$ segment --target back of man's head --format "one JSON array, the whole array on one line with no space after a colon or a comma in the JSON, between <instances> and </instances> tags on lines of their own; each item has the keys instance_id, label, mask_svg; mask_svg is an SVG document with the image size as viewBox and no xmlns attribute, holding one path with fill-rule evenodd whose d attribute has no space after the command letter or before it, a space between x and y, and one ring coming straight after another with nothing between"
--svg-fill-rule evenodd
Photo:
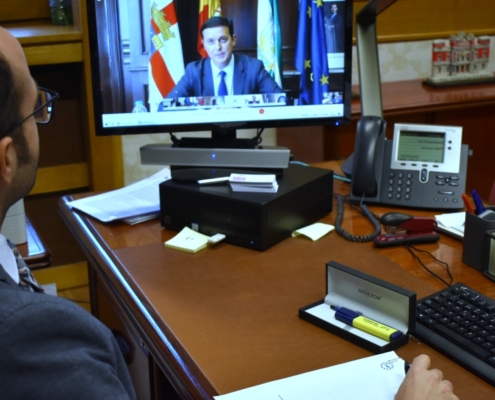
<instances>
[{"instance_id":1,"label":"back of man's head","mask_svg":"<svg viewBox=\"0 0 495 400\"><path fill-rule=\"evenodd\" d=\"M231 37L233 37L234 33L233 21L221 16L214 16L205 21L201 27L200 32L201 30L201 35L203 38L203 32L205 29L217 27L222 26L228 27L229 31Z\"/></svg>"},{"instance_id":2,"label":"back of man's head","mask_svg":"<svg viewBox=\"0 0 495 400\"><path fill-rule=\"evenodd\" d=\"M0 107L0 139L5 136L5 134L12 126L20 120L21 97L15 79L13 71L2 50L0 48L0 103L3 107ZM9 134L13 136L14 131Z\"/></svg>"}]
</instances>

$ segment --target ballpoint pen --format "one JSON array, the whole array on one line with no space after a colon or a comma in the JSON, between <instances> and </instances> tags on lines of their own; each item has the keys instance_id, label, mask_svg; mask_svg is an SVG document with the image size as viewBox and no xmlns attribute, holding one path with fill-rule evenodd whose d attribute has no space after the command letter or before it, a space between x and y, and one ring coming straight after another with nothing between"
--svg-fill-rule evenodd
<instances>
[{"instance_id":1,"label":"ballpoint pen","mask_svg":"<svg viewBox=\"0 0 495 400\"><path fill-rule=\"evenodd\" d=\"M466 208L469 213L474 214L475 214L474 210L469 200L469 199L466 194L462 194L461 196Z\"/></svg>"},{"instance_id":2,"label":"ballpoint pen","mask_svg":"<svg viewBox=\"0 0 495 400\"><path fill-rule=\"evenodd\" d=\"M398 330L363 316L362 313L342 307L331 305L331 309L335 310L335 318L340 321L361 330L390 342L398 339L403 336L403 333Z\"/></svg>"},{"instance_id":3,"label":"ballpoint pen","mask_svg":"<svg viewBox=\"0 0 495 400\"><path fill-rule=\"evenodd\" d=\"M408 361L404 360L405 375L406 374L407 374L411 366L411 365Z\"/></svg>"},{"instance_id":4,"label":"ballpoint pen","mask_svg":"<svg viewBox=\"0 0 495 400\"><path fill-rule=\"evenodd\" d=\"M482 213L485 209L484 207L481 199L477 193L476 190L472 190L473 201L474 201L476 208L475 213L478 215Z\"/></svg>"}]
</instances>

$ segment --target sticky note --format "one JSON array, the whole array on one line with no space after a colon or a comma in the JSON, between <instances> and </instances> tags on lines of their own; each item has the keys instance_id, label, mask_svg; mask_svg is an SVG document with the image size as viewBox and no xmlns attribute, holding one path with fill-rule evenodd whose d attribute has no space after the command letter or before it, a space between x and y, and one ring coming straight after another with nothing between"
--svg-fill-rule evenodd
<instances>
[{"instance_id":1,"label":"sticky note","mask_svg":"<svg viewBox=\"0 0 495 400\"><path fill-rule=\"evenodd\" d=\"M164 243L166 247L169 247L175 249L192 253L195 253L201 250L207 246L209 236L204 235L189 228L185 227L175 236L171 239Z\"/></svg>"},{"instance_id":2,"label":"sticky note","mask_svg":"<svg viewBox=\"0 0 495 400\"><path fill-rule=\"evenodd\" d=\"M314 223L314 224L304 227L293 232L292 235L294 237L301 235L306 236L314 241L319 239L334 229L334 226L332 225L321 223Z\"/></svg>"}]
</instances>

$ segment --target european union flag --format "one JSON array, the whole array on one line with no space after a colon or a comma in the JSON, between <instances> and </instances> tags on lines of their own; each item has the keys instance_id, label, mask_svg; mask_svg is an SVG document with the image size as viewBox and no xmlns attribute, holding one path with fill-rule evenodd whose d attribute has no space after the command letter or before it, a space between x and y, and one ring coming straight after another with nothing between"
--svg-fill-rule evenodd
<instances>
[{"instance_id":1,"label":"european union flag","mask_svg":"<svg viewBox=\"0 0 495 400\"><path fill-rule=\"evenodd\" d=\"M298 31L295 62L296 67L300 72L300 89L299 104L323 104L323 93L329 92L329 74L326 45L325 43L324 26L323 0L300 0Z\"/></svg>"}]
</instances>

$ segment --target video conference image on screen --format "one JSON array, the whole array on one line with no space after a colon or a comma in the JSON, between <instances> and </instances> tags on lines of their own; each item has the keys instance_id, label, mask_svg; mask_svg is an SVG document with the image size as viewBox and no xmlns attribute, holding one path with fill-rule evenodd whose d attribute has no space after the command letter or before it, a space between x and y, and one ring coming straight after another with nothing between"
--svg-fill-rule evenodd
<instances>
[{"instance_id":1,"label":"video conference image on screen","mask_svg":"<svg viewBox=\"0 0 495 400\"><path fill-rule=\"evenodd\" d=\"M283 10L273 10L262 1L250 3L248 8L237 1L217 0L210 1L200 0L177 1L167 0L91 0L90 11L94 8L94 27L90 32L93 78L98 88L95 98L104 128L128 126L174 125L273 120L282 121L299 119L346 118L344 103L349 101L346 87L350 85L350 58L345 43L352 39L346 16L346 0L319 1L296 0L283 2Z\"/></svg>"}]
</instances>

